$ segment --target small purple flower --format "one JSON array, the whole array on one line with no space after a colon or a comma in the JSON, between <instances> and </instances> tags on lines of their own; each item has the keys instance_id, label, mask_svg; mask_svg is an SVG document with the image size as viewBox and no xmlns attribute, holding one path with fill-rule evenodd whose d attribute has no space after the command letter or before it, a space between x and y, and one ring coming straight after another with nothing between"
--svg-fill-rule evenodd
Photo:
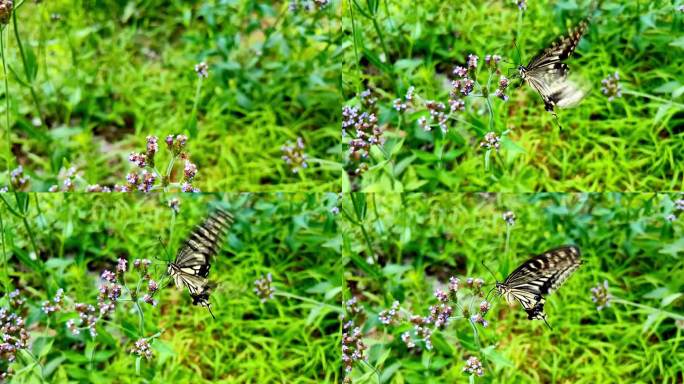
<instances>
[{"instance_id":1,"label":"small purple flower","mask_svg":"<svg viewBox=\"0 0 684 384\"><path fill-rule=\"evenodd\" d=\"M186 181L191 182L197 173L197 166L188 160L185 161L184 172L184 176Z\"/></svg>"},{"instance_id":2,"label":"small purple flower","mask_svg":"<svg viewBox=\"0 0 684 384\"><path fill-rule=\"evenodd\" d=\"M483 316L479 313L476 314L471 316L470 320L474 323L480 323L485 329L488 325L488 323L483 317Z\"/></svg>"},{"instance_id":3,"label":"small purple flower","mask_svg":"<svg viewBox=\"0 0 684 384\"><path fill-rule=\"evenodd\" d=\"M175 213L179 213L181 201L177 198L173 198L168 201L168 205Z\"/></svg>"},{"instance_id":4,"label":"small purple flower","mask_svg":"<svg viewBox=\"0 0 684 384\"><path fill-rule=\"evenodd\" d=\"M20 164L19 166L10 172L10 184L16 189L20 189L26 185L27 185L30 179L30 178L27 174L25 177L23 168Z\"/></svg>"},{"instance_id":5,"label":"small purple flower","mask_svg":"<svg viewBox=\"0 0 684 384\"><path fill-rule=\"evenodd\" d=\"M458 66L454 68L453 72L452 72L454 76L456 76L460 78L465 78L467 75L467 68L460 66Z\"/></svg>"},{"instance_id":6,"label":"small purple flower","mask_svg":"<svg viewBox=\"0 0 684 384\"><path fill-rule=\"evenodd\" d=\"M405 97L406 102L409 103L413 101L414 99L415 88L414 86L410 86L407 91Z\"/></svg>"},{"instance_id":7,"label":"small purple flower","mask_svg":"<svg viewBox=\"0 0 684 384\"><path fill-rule=\"evenodd\" d=\"M340 208L337 206L335 206L331 208L330 212L334 215L336 215L340 213Z\"/></svg>"},{"instance_id":8,"label":"small purple flower","mask_svg":"<svg viewBox=\"0 0 684 384\"><path fill-rule=\"evenodd\" d=\"M488 301L484 300L480 303L479 307L480 311L483 315L485 314L490 310L491 306L491 305Z\"/></svg>"},{"instance_id":9,"label":"small purple flower","mask_svg":"<svg viewBox=\"0 0 684 384\"><path fill-rule=\"evenodd\" d=\"M468 78L466 78L460 82L460 90L462 95L467 96L473 91L474 85L475 84L473 80Z\"/></svg>"},{"instance_id":10,"label":"small purple flower","mask_svg":"<svg viewBox=\"0 0 684 384\"><path fill-rule=\"evenodd\" d=\"M153 281L155 280L150 279L150 280L148 283L148 291L151 293L153 293L157 291L159 287L157 282Z\"/></svg>"},{"instance_id":11,"label":"small purple flower","mask_svg":"<svg viewBox=\"0 0 684 384\"><path fill-rule=\"evenodd\" d=\"M473 54L469 54L468 57L467 63L468 67L468 69L473 70L477 68L478 62L478 56Z\"/></svg>"},{"instance_id":12,"label":"small purple flower","mask_svg":"<svg viewBox=\"0 0 684 384\"><path fill-rule=\"evenodd\" d=\"M526 0L513 0L514 4L515 2L519 9L519 10L523 11L524 10L527 8Z\"/></svg>"},{"instance_id":13,"label":"small purple flower","mask_svg":"<svg viewBox=\"0 0 684 384\"><path fill-rule=\"evenodd\" d=\"M615 97L621 97L622 88L619 82L619 75L617 71L612 75L610 75L606 78L602 80L602 86L601 90L604 95L608 96L608 100L609 102L613 101Z\"/></svg>"},{"instance_id":14,"label":"small purple flower","mask_svg":"<svg viewBox=\"0 0 684 384\"><path fill-rule=\"evenodd\" d=\"M268 273L265 278L262 274L261 278L254 281L255 286L254 291L259 298L262 303L270 299L273 299L274 293L274 289L271 284L272 282L272 277L271 273Z\"/></svg>"},{"instance_id":15,"label":"small purple flower","mask_svg":"<svg viewBox=\"0 0 684 384\"><path fill-rule=\"evenodd\" d=\"M138 166L138 167L143 168L147 166L147 160L145 155L144 154L132 152L129 156L128 159L130 162Z\"/></svg>"},{"instance_id":16,"label":"small purple flower","mask_svg":"<svg viewBox=\"0 0 684 384\"><path fill-rule=\"evenodd\" d=\"M609 285L607 280L604 280L603 284L599 284L595 287L591 288L592 297L592 301L597 304L597 310L600 311L604 308L609 307L613 296L609 292Z\"/></svg>"},{"instance_id":17,"label":"small purple flower","mask_svg":"<svg viewBox=\"0 0 684 384\"><path fill-rule=\"evenodd\" d=\"M158 138L155 136L148 136L146 137L147 147L147 156L150 157L155 155L158 151Z\"/></svg>"},{"instance_id":18,"label":"small purple flower","mask_svg":"<svg viewBox=\"0 0 684 384\"><path fill-rule=\"evenodd\" d=\"M207 78L208 76L208 69L209 69L208 65L204 62L199 62L201 63L196 64L194 69L198 76L198 77L203 78Z\"/></svg>"},{"instance_id":19,"label":"small purple flower","mask_svg":"<svg viewBox=\"0 0 684 384\"><path fill-rule=\"evenodd\" d=\"M408 107L407 104L403 103L401 99L400 98L396 98L393 103L393 107L399 112L403 112L406 111L407 107Z\"/></svg>"},{"instance_id":20,"label":"small purple flower","mask_svg":"<svg viewBox=\"0 0 684 384\"><path fill-rule=\"evenodd\" d=\"M684 199L679 199L674 202L675 204L675 209L679 211L684 211Z\"/></svg>"},{"instance_id":21,"label":"small purple flower","mask_svg":"<svg viewBox=\"0 0 684 384\"><path fill-rule=\"evenodd\" d=\"M131 354L132 353L139 356L144 357L148 360L153 357L153 353L150 345L148 339L142 338L135 342L134 346L131 350Z\"/></svg>"},{"instance_id":22,"label":"small purple flower","mask_svg":"<svg viewBox=\"0 0 684 384\"><path fill-rule=\"evenodd\" d=\"M133 172L130 172L126 177L127 182L131 185L133 186L137 186L138 185L140 181L139 176L137 173Z\"/></svg>"},{"instance_id":23,"label":"small purple flower","mask_svg":"<svg viewBox=\"0 0 684 384\"><path fill-rule=\"evenodd\" d=\"M443 302L443 303L448 302L449 298L447 293L442 290L439 290L439 289L434 292L434 296L436 297L438 301Z\"/></svg>"},{"instance_id":24,"label":"small purple flower","mask_svg":"<svg viewBox=\"0 0 684 384\"><path fill-rule=\"evenodd\" d=\"M420 117L417 122L419 127L423 129L425 131L431 131L431 127L427 120L427 118L423 116L424 117Z\"/></svg>"},{"instance_id":25,"label":"small purple flower","mask_svg":"<svg viewBox=\"0 0 684 384\"><path fill-rule=\"evenodd\" d=\"M463 373L464 372L472 374L476 374L478 376L483 376L484 374L484 369L482 368L482 364L478 358L474 356L470 356L466 362L466 364L463 369Z\"/></svg>"},{"instance_id":26,"label":"small purple flower","mask_svg":"<svg viewBox=\"0 0 684 384\"><path fill-rule=\"evenodd\" d=\"M384 310L380 312L378 317L381 323L385 325L390 325L398 320L399 310L399 305L400 305L399 301L394 301L391 308L388 310Z\"/></svg>"},{"instance_id":27,"label":"small purple flower","mask_svg":"<svg viewBox=\"0 0 684 384\"><path fill-rule=\"evenodd\" d=\"M354 316L362 312L363 308L358 304L358 301L356 297L352 297L352 298L346 301L345 303L345 307L346 311L350 316Z\"/></svg>"},{"instance_id":28,"label":"small purple flower","mask_svg":"<svg viewBox=\"0 0 684 384\"><path fill-rule=\"evenodd\" d=\"M459 289L460 281L457 277L452 276L451 278L450 276L448 288L450 294L455 294L457 293Z\"/></svg>"},{"instance_id":29,"label":"small purple flower","mask_svg":"<svg viewBox=\"0 0 684 384\"><path fill-rule=\"evenodd\" d=\"M485 136L483 141L480 143L480 147L488 149L495 149L498 151L500 148L500 138L493 132L488 132Z\"/></svg>"},{"instance_id":30,"label":"small purple flower","mask_svg":"<svg viewBox=\"0 0 684 384\"><path fill-rule=\"evenodd\" d=\"M119 258L117 265L117 273L123 273L127 271L127 260L124 258Z\"/></svg>"},{"instance_id":31,"label":"small purple flower","mask_svg":"<svg viewBox=\"0 0 684 384\"><path fill-rule=\"evenodd\" d=\"M116 281L116 275L112 272L108 270L104 270L101 275L101 277L102 279L113 283L114 282Z\"/></svg>"},{"instance_id":32,"label":"small purple flower","mask_svg":"<svg viewBox=\"0 0 684 384\"><path fill-rule=\"evenodd\" d=\"M283 152L282 158L285 162L290 168L293 173L299 173L300 169L309 167L307 162L308 156L304 152L305 145L302 138L298 137L294 145L290 142L289 142L281 147L282 154Z\"/></svg>"},{"instance_id":33,"label":"small purple flower","mask_svg":"<svg viewBox=\"0 0 684 384\"><path fill-rule=\"evenodd\" d=\"M147 294L146 293L143 297L142 301L153 306L154 307L158 306L157 305L157 301L153 299L153 298L151 295Z\"/></svg>"},{"instance_id":34,"label":"small purple flower","mask_svg":"<svg viewBox=\"0 0 684 384\"><path fill-rule=\"evenodd\" d=\"M502 215L503 220L505 221L508 226L512 226L514 225L516 221L516 217L515 213L509 210L509 211L504 212Z\"/></svg>"}]
</instances>

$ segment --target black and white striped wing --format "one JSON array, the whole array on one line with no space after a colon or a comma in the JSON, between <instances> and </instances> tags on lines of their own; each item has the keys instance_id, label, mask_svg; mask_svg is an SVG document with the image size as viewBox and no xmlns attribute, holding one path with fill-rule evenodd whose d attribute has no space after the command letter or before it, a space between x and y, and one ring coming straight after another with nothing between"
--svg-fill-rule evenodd
<instances>
[{"instance_id":1,"label":"black and white striped wing","mask_svg":"<svg viewBox=\"0 0 684 384\"><path fill-rule=\"evenodd\" d=\"M588 21L584 20L566 35L559 38L549 47L545 49L532 59L524 69L524 78L541 96L544 102L546 110L553 112L555 106L562 108L573 106L582 99L585 93L577 84L567 79L569 68L563 61L571 56L588 26Z\"/></svg>"},{"instance_id":2,"label":"black and white striped wing","mask_svg":"<svg viewBox=\"0 0 684 384\"><path fill-rule=\"evenodd\" d=\"M511 295L520 302L530 318L543 318L544 297L556 290L581 264L580 251L578 247L572 245L562 247L545 252L526 261L510 274L502 284L506 287Z\"/></svg>"},{"instance_id":3,"label":"black and white striped wing","mask_svg":"<svg viewBox=\"0 0 684 384\"><path fill-rule=\"evenodd\" d=\"M196 227L179 251L174 263L183 273L207 278L210 267L210 261L213 256L217 254L228 231L233 222L233 217L229 213L219 210L215 212L200 225Z\"/></svg>"},{"instance_id":4,"label":"black and white striped wing","mask_svg":"<svg viewBox=\"0 0 684 384\"><path fill-rule=\"evenodd\" d=\"M169 272L178 288L185 286L189 291L195 305L200 304L208 307L209 290L207 277L211 266L211 260L218 252L233 222L232 214L218 209L200 225L195 228L179 251L174 262L170 263Z\"/></svg>"}]
</instances>

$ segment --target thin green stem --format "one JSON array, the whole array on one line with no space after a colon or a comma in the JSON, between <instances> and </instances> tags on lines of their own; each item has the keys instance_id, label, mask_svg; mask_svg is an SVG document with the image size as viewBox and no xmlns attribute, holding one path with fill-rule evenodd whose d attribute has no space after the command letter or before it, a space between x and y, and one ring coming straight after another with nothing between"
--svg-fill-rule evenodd
<instances>
[{"instance_id":1,"label":"thin green stem","mask_svg":"<svg viewBox=\"0 0 684 384\"><path fill-rule=\"evenodd\" d=\"M376 16L375 15L372 19L373 25L380 40L381 45L383 52L384 52L386 61L389 63L390 57L389 52L387 48L384 40L383 35L377 22ZM388 67L391 68L393 73L393 66Z\"/></svg>"},{"instance_id":2,"label":"thin green stem","mask_svg":"<svg viewBox=\"0 0 684 384\"><path fill-rule=\"evenodd\" d=\"M641 304L636 303L621 299L617 298L613 298L610 302L626 305L632 306L647 310L653 312L660 313L665 315L676 320L684 320L684 316L660 309Z\"/></svg>"},{"instance_id":3,"label":"thin green stem","mask_svg":"<svg viewBox=\"0 0 684 384\"><path fill-rule=\"evenodd\" d=\"M8 181L10 180L10 176L12 165L12 150L10 124L10 118L9 114L10 112L9 93L6 58L5 53L4 32L7 28L3 27L0 31L0 54L2 57L4 81L6 108L5 114L6 120L6 129L5 129L7 149L6 156L6 164L8 176ZM13 190L13 187L10 182L10 186Z\"/></svg>"},{"instance_id":4,"label":"thin green stem","mask_svg":"<svg viewBox=\"0 0 684 384\"><path fill-rule=\"evenodd\" d=\"M6 248L5 244L5 233L3 217L2 213L0 213L0 240L2 247L3 261L4 277L3 282L5 293L5 297L9 298L10 286L10 281L8 265Z\"/></svg>"},{"instance_id":5,"label":"thin green stem","mask_svg":"<svg viewBox=\"0 0 684 384\"><path fill-rule=\"evenodd\" d=\"M43 115L39 100L34 88L33 80L28 68L26 54L24 50L22 41L20 37L18 29L17 14L16 10L12 13L13 24L13 28L15 36L22 60L23 65L27 83L34 103L35 104L38 116L41 126L45 124L42 117Z\"/></svg>"},{"instance_id":6,"label":"thin green stem","mask_svg":"<svg viewBox=\"0 0 684 384\"><path fill-rule=\"evenodd\" d=\"M625 94L647 98L653 100L658 101L676 106L681 109L684 109L684 104L679 103L663 98L644 93L636 91L630 90L623 90L622 93Z\"/></svg>"},{"instance_id":7,"label":"thin green stem","mask_svg":"<svg viewBox=\"0 0 684 384\"><path fill-rule=\"evenodd\" d=\"M323 306L328 307L338 312L342 313L343 311L342 307L329 304L318 301L308 298L300 296L286 292L275 291L273 296L277 296L295 299L300 301L319 305Z\"/></svg>"}]
</instances>

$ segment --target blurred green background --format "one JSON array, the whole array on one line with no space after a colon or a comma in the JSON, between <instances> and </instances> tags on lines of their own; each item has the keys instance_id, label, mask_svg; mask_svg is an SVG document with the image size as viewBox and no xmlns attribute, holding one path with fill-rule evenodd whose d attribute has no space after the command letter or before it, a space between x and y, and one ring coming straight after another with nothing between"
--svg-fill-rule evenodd
<instances>
[{"instance_id":1,"label":"blurred green background","mask_svg":"<svg viewBox=\"0 0 684 384\"><path fill-rule=\"evenodd\" d=\"M0 209L2 244L0 279L4 287L0 307L6 306L6 292L18 287L26 303L23 311L31 337L30 356L22 352L12 366L15 373L13 383L55 382L130 383L148 382L299 383L336 382L339 374L338 337L341 293L340 242L331 208L337 204L336 194L218 194L180 195L180 212L176 216L166 203L172 195L42 194L1 194ZM138 314L131 303L121 302L111 319L98 323L98 336L93 341L85 330L77 337L67 331L64 323L75 315L60 312L46 316L41 310L41 302L52 299L59 287L70 300L97 305L99 274L105 269L115 270L118 257L128 258L131 270L134 258L153 260L153 278L158 281L166 270L165 261L172 257L194 226L203 220L212 207L222 207L232 213L236 220L220 253L214 258L208 279L217 286L210 298L215 321L203 307L194 306L187 292L171 285L160 290L156 308L143 303L145 334L140 334ZM149 336L161 332L152 344L154 357L136 369L136 358L130 351L135 340ZM269 273L273 276L274 298L262 303L254 292L254 281ZM159 239L167 244L168 255L159 243Z\"/></svg>"},{"instance_id":2,"label":"blurred green background","mask_svg":"<svg viewBox=\"0 0 684 384\"><path fill-rule=\"evenodd\" d=\"M463 370L468 356L477 356L483 363L485 376L472 378L475 382L530 383L570 382L577 383L681 382L684 368L684 265L684 201L674 204L683 195L649 194L546 194L357 194L345 196L341 214L345 285L344 300L355 298L363 309L361 314L346 317L362 330L367 363L356 363L350 376L357 383L425 383L468 382ZM426 317L429 306L437 304L434 289L445 289L451 276L457 276L465 287L466 277L485 279L484 294L493 287L494 279L481 264L486 263L500 282L527 258L565 244L576 244L581 248L583 264L556 292L547 297L545 308L552 331L540 321L530 321L519 305L509 307L503 299L490 299L494 308L485 316L490 326L474 325L456 308L446 329L432 333L432 351L410 352L401 339L401 334L414 328L405 320L409 313ZM403 322L389 327L379 322L379 313L390 308L394 300L400 301ZM612 304L598 312L590 288L608 282ZM510 228L501 217L505 211L512 211L518 219ZM474 314L482 298L476 297L463 302Z\"/></svg>"},{"instance_id":3,"label":"blurred green background","mask_svg":"<svg viewBox=\"0 0 684 384\"><path fill-rule=\"evenodd\" d=\"M134 167L127 162L128 153L144 151L146 135L158 135L161 149L164 137L171 134L190 134L187 150L199 169L197 185L202 191L330 191L339 189L339 132L336 115L341 101L337 87L340 65L338 7L333 3L321 8L290 10L287 2L238 0L192 1L169 0L134 1L15 1L16 20L3 27L9 91L0 85L3 101L0 106L3 124L0 151L0 186L8 185L5 170L21 164L31 180L28 190L43 191L60 182L59 171L74 166L79 174L77 190L84 190L87 184L111 185L125 183L125 175ZM310 168L295 175L282 159L281 146L302 137ZM195 64L205 61L210 71L198 92ZM7 144L6 117L9 121L9 149Z\"/></svg>"},{"instance_id":4,"label":"blurred green background","mask_svg":"<svg viewBox=\"0 0 684 384\"><path fill-rule=\"evenodd\" d=\"M360 106L359 94L368 88L377 99L378 126L384 130L385 145L373 147L367 162L370 170L360 176L353 174L358 164L347 159L347 183L342 190L376 192L391 191L447 191L556 192L681 190L684 185L684 132L684 77L680 58L684 52L684 14L678 8L680 1L599 1L598 10L592 12L592 0L526 1L527 9L521 13L515 1L475 0L448 2L433 0L403 1L349 0L344 8L343 29L350 36L342 71L345 105ZM501 74L512 79L518 64L527 65L531 58L581 20L591 15L592 20L573 57L566 61L575 80L590 91L576 108L559 111L560 129L536 92L528 84L518 88L518 80L512 82L507 91L507 103L490 94L493 117L492 126L485 97L467 97L465 112L456 113L447 124L448 132L444 135L434 122L431 133L418 126L418 118L429 116L423 101L432 100L446 104L454 67L465 66L468 54L479 56L479 67L483 69L486 55L502 55ZM602 93L602 80L615 73L619 74L622 95L611 102ZM489 167L485 165L485 151L479 144L490 130L502 138L500 152L492 151ZM396 98L403 100L410 86L415 86L416 99L406 112L399 113L392 107ZM494 74L488 91L494 93L500 75ZM480 84L487 85L487 70L481 70L478 79ZM354 130L350 129L344 148L346 152ZM476 85L474 94L481 93Z\"/></svg>"}]
</instances>

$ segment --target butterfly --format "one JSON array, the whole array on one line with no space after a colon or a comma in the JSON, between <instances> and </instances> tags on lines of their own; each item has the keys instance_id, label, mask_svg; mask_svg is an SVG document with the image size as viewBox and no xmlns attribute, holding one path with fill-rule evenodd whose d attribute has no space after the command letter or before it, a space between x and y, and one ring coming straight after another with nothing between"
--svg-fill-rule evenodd
<instances>
[{"instance_id":1,"label":"butterfly","mask_svg":"<svg viewBox=\"0 0 684 384\"><path fill-rule=\"evenodd\" d=\"M526 261L512 272L503 282L497 282L495 287L500 295L504 297L509 304L518 301L527 313L530 320L543 320L550 329L544 311L545 297L558 288L581 264L580 251L577 246L570 245L547 251Z\"/></svg>"},{"instance_id":2,"label":"butterfly","mask_svg":"<svg viewBox=\"0 0 684 384\"><path fill-rule=\"evenodd\" d=\"M567 78L569 68L563 61L572 55L588 26L588 18L578 24L575 28L570 30L568 34L557 39L550 47L545 49L532 59L527 66L519 65L518 70L520 77L539 93L545 105L545 109L557 117L554 110L556 106L560 108L570 107L577 104L584 96L586 92L575 83Z\"/></svg>"},{"instance_id":3,"label":"butterfly","mask_svg":"<svg viewBox=\"0 0 684 384\"><path fill-rule=\"evenodd\" d=\"M185 286L188 290L193 301L193 305L200 305L206 307L211 315L215 319L209 303L210 286L208 279L211 258L217 254L226 235L233 222L232 214L222 210L217 210L200 225L195 228L178 252L174 261L169 263L167 272L173 279L177 287L181 289Z\"/></svg>"}]
</instances>

